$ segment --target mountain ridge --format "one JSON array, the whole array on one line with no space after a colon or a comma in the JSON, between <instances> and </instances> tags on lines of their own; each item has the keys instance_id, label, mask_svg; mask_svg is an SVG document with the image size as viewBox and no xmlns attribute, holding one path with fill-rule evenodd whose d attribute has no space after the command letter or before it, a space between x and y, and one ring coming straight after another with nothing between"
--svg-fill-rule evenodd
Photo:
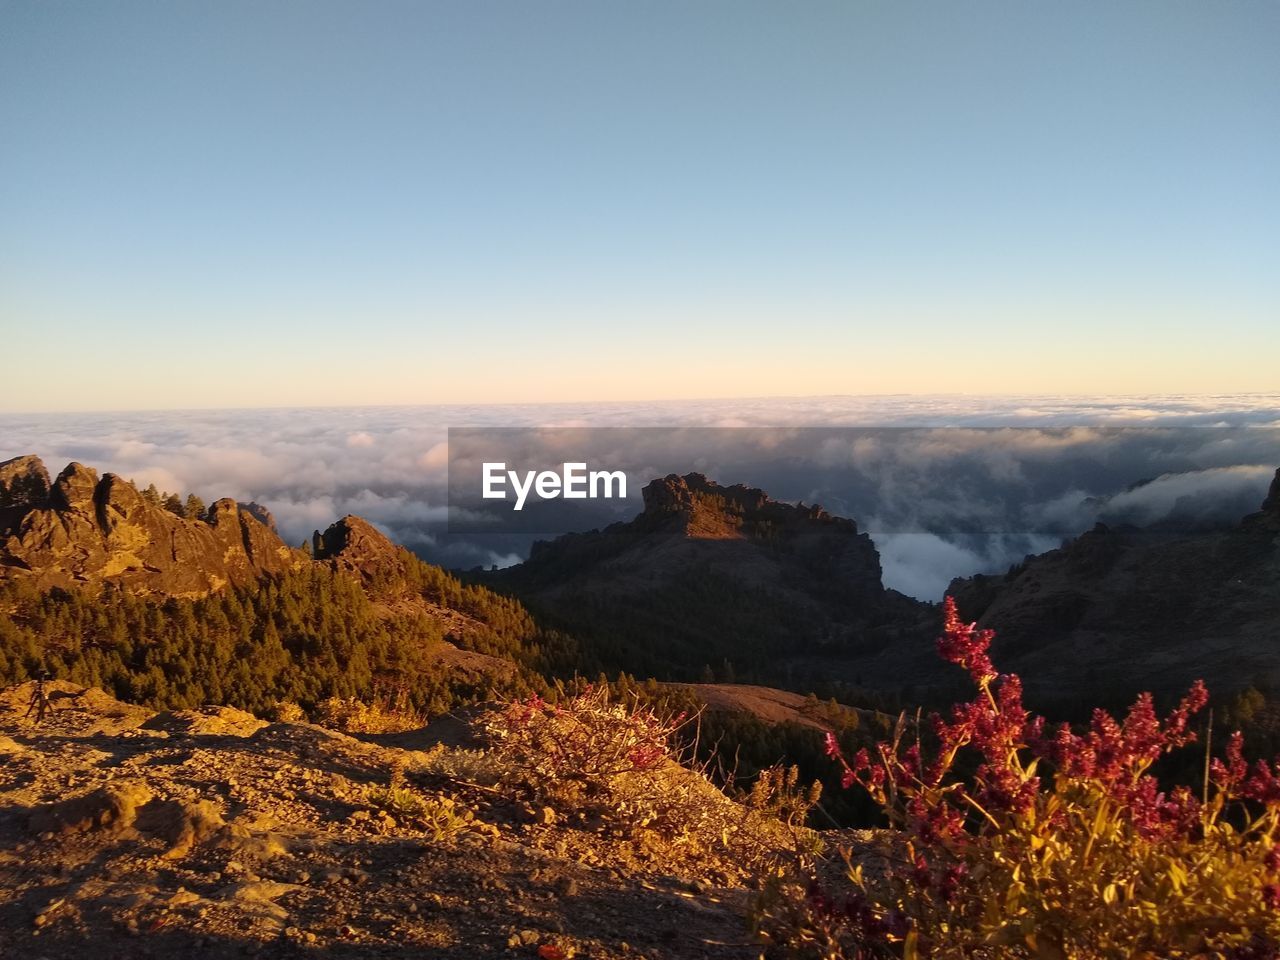
<instances>
[{"instance_id":1,"label":"mountain ridge","mask_svg":"<svg viewBox=\"0 0 1280 960\"><path fill-rule=\"evenodd\" d=\"M0 464L7 504L0 533L0 577L30 579L42 588L111 583L137 592L187 597L200 596L232 584L242 585L265 574L278 574L298 567L307 559L301 552L286 546L263 519L263 508L243 509L232 499L219 499L201 519L187 519L147 500L132 483L113 473L102 474L77 462L69 463L51 484L41 460L29 455Z\"/></svg>"},{"instance_id":2,"label":"mountain ridge","mask_svg":"<svg viewBox=\"0 0 1280 960\"><path fill-rule=\"evenodd\" d=\"M1019 671L1043 687L1080 687L1091 673L1101 685L1106 673L1160 692L1174 692L1200 676L1214 689L1227 693L1251 685L1280 686L1280 654L1274 644L1280 633L1280 473L1279 469L1260 508L1227 530L1184 534L1100 524L1056 549L1026 559L1004 574L956 578L948 588L963 616L997 632L993 653L1002 669Z\"/></svg>"}]
</instances>

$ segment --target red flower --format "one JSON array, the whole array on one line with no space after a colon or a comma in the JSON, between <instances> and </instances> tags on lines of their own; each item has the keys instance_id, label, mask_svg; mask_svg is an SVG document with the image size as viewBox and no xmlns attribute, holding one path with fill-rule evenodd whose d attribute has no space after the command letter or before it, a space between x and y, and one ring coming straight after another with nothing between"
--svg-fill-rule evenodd
<instances>
[{"instance_id":1,"label":"red flower","mask_svg":"<svg viewBox=\"0 0 1280 960\"><path fill-rule=\"evenodd\" d=\"M1229 794L1234 793L1247 775L1247 765L1243 757L1243 734L1239 731L1235 731L1228 742L1225 762L1217 757L1213 758L1210 765L1211 776L1218 787Z\"/></svg>"},{"instance_id":2,"label":"red flower","mask_svg":"<svg viewBox=\"0 0 1280 960\"><path fill-rule=\"evenodd\" d=\"M825 731L824 746L826 756L833 758L838 758L841 754L841 750L837 739L834 733L830 731Z\"/></svg>"},{"instance_id":3,"label":"red flower","mask_svg":"<svg viewBox=\"0 0 1280 960\"><path fill-rule=\"evenodd\" d=\"M983 684L996 677L996 672L987 654L994 632L990 630L978 630L975 623L965 624L961 622L953 597L947 596L944 602L944 631L937 641L938 653L946 660L965 668L977 683Z\"/></svg>"}]
</instances>

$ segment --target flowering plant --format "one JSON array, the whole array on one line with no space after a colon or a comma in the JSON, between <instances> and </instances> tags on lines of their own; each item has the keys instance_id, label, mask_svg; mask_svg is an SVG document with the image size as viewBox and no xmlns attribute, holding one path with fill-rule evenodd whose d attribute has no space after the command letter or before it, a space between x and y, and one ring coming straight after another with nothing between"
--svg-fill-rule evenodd
<instances>
[{"instance_id":1,"label":"flowering plant","mask_svg":"<svg viewBox=\"0 0 1280 960\"><path fill-rule=\"evenodd\" d=\"M800 825L819 793L815 788L801 792L798 771L766 770L760 775L746 807L730 800L695 762L686 728L697 724L701 714L671 713L647 707L636 697L613 693L603 684L562 693L557 703L535 696L497 706L480 721L487 735L486 762L500 772L499 789L543 808L535 814L535 832L552 823L589 833L589 849L582 854L598 861L607 848L611 856L637 870L729 883L755 876L762 862L774 860L780 844L810 838Z\"/></svg>"},{"instance_id":2,"label":"flowering plant","mask_svg":"<svg viewBox=\"0 0 1280 960\"><path fill-rule=\"evenodd\" d=\"M569 782L598 784L620 774L651 769L672 758L672 738L685 722L685 714L665 718L644 707L611 700L607 687L588 686L562 703L552 703L535 694L527 699L511 701L488 716L484 725L496 752L504 761L529 770L539 778L558 783Z\"/></svg>"},{"instance_id":3,"label":"flowering plant","mask_svg":"<svg viewBox=\"0 0 1280 960\"><path fill-rule=\"evenodd\" d=\"M812 881L785 910L774 910L774 937L822 957L1248 958L1280 957L1280 764L1245 763L1241 735L1232 736L1223 759L1206 759L1204 781L1196 787L1163 785L1150 768L1159 758L1196 740L1190 720L1207 705L1207 690L1199 681L1165 718L1158 717L1150 694L1140 696L1122 720L1096 709L1086 730L1050 726L1023 706L1020 678L996 671L987 652L994 633L963 622L949 597L938 653L967 671L978 691L974 699L914 727L901 720L891 740L846 759L833 735L827 735L827 753L844 768L844 785L866 790L879 802L901 839L883 864L848 862L851 888L840 894Z\"/></svg>"}]
</instances>

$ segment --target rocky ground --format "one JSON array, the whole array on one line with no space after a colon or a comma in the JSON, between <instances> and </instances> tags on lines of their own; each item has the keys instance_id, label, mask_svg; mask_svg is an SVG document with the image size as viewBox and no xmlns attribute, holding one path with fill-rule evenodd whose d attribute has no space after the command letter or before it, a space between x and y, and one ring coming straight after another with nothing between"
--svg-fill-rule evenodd
<instances>
[{"instance_id":1,"label":"rocky ground","mask_svg":"<svg viewBox=\"0 0 1280 960\"><path fill-rule=\"evenodd\" d=\"M760 956L744 920L749 895L739 871L694 857L667 858L615 837L607 825L574 819L448 771L476 760L477 752L459 748L468 728L456 722L415 734L362 740L304 723L268 723L229 708L159 713L118 702L100 692L61 683L50 685L55 712L39 727L23 715L32 694L30 683L0 693L0 957L82 958L89 943L97 960L119 957L437 957L752 958Z\"/></svg>"}]
</instances>

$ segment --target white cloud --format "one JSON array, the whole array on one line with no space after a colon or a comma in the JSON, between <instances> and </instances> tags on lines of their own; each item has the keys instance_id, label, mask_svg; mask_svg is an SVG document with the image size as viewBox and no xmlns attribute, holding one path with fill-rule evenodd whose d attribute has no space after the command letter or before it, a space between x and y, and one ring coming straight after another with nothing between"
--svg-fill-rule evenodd
<instances>
[{"instance_id":1,"label":"white cloud","mask_svg":"<svg viewBox=\"0 0 1280 960\"><path fill-rule=\"evenodd\" d=\"M55 473L71 459L169 490L258 501L273 511L284 538L294 544L345 513L362 514L429 558L459 565L511 563L523 545L485 538L461 539L445 535L450 427L726 427L723 431L630 431L601 441L611 444L574 458L631 463L645 477L697 469L725 483L753 483L780 497L821 502L834 512L854 516L882 545L887 582L932 600L951 577L1006 563L1017 533L1087 527L1106 510L1149 519L1210 504L1259 502L1278 458L1275 431L1189 429L1219 425L1280 428L1280 396L1107 398L941 397L829 397L628 404L208 411L123 414L0 415L0 458L37 453ZM802 428L851 426L930 429L821 435ZM1003 546L979 547L948 530L992 533ZM1126 487L1143 478L1154 481L1126 493Z\"/></svg>"}]
</instances>

